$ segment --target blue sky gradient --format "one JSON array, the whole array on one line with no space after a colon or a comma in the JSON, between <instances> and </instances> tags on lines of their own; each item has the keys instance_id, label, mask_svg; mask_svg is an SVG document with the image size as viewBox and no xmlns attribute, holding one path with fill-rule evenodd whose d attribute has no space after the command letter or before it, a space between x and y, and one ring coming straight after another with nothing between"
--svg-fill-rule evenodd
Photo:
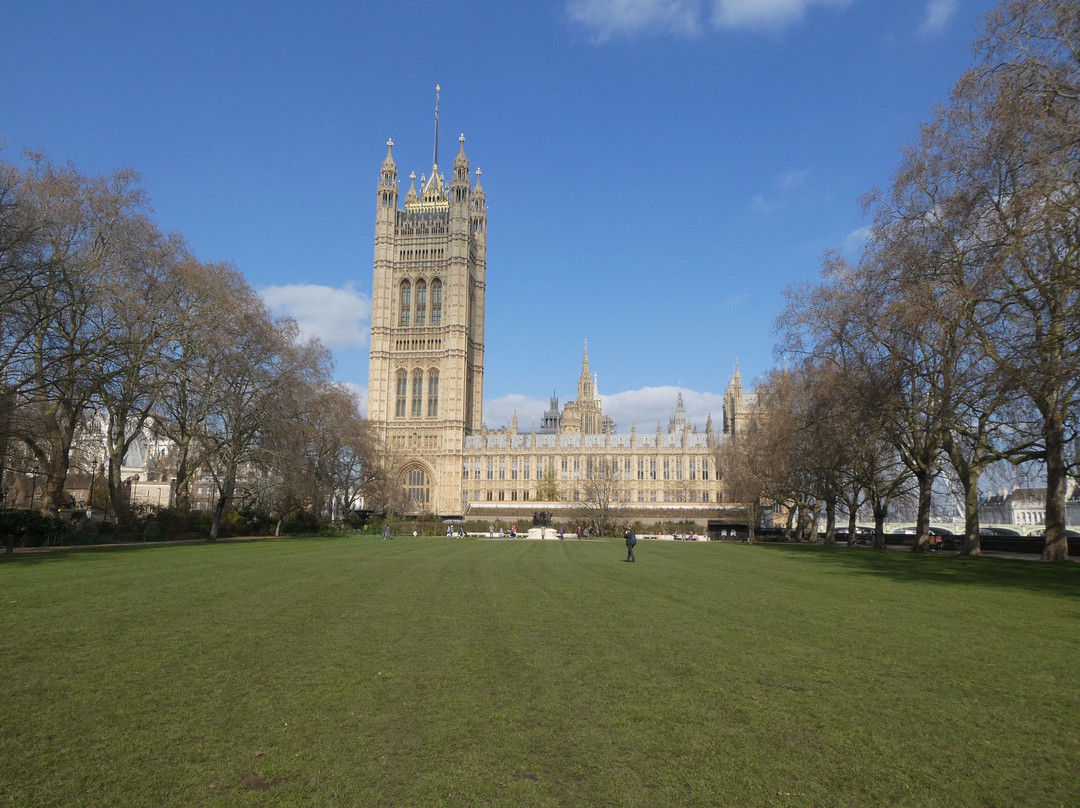
<instances>
[{"instance_id":1,"label":"blue sky gradient","mask_svg":"<svg viewBox=\"0 0 1080 808\"><path fill-rule=\"evenodd\" d=\"M606 407L624 432L665 422L681 387L691 421L702 427L709 412L719 424L721 396L737 361L747 383L773 367L774 326L787 285L817 278L825 250L857 254L867 222L857 199L871 188L888 184L900 152L972 59L970 45L991 0L573 0L562 2L156 2L37 2L6 3L0 57L0 139L5 159L20 161L23 148L42 150L91 174L128 166L140 171L162 228L182 233L204 261L232 260L277 312L290 314L334 351L339 379L365 391L376 183L390 137L402 184L431 171L435 85L441 84L440 160L446 172L463 132L472 169L481 168L489 207L485 420L492 429L506 424L516 410L522 430L539 420L551 394L573 398L585 341Z\"/></svg>"}]
</instances>

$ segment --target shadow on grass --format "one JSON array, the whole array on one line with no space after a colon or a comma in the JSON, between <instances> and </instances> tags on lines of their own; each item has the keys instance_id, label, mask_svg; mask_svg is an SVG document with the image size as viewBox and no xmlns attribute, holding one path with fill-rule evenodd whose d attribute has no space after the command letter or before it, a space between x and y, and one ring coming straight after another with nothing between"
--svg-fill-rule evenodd
<instances>
[{"instance_id":1,"label":"shadow on grass","mask_svg":"<svg viewBox=\"0 0 1080 808\"><path fill-rule=\"evenodd\" d=\"M803 545L760 543L756 547L772 552L796 555L810 562L831 566L847 573L875 576L914 583L1013 588L1080 598L1080 564L1046 564L1038 561L986 556L978 557L964 557L953 555L925 555L908 552L882 551L841 546Z\"/></svg>"},{"instance_id":2,"label":"shadow on grass","mask_svg":"<svg viewBox=\"0 0 1080 808\"><path fill-rule=\"evenodd\" d=\"M206 546L225 546L240 541L270 540L281 541L291 537L266 537L236 538L231 537L210 541L204 538L153 542L120 542L105 544L64 545L42 548L17 549L14 554L8 555L0 551L0 564L18 564L22 565L59 562L74 558L82 558L102 557L114 554L197 545Z\"/></svg>"}]
</instances>

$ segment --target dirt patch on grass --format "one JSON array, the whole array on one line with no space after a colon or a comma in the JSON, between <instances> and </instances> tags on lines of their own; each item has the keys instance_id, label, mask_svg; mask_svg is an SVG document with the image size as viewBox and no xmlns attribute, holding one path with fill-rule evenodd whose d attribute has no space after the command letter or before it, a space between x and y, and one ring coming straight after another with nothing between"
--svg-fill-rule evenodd
<instances>
[{"instance_id":1,"label":"dirt patch on grass","mask_svg":"<svg viewBox=\"0 0 1080 808\"><path fill-rule=\"evenodd\" d=\"M278 778L268 781L259 775L254 773L246 775L242 780L241 784L244 788L255 791L269 791L280 787L287 782L285 778Z\"/></svg>"}]
</instances>

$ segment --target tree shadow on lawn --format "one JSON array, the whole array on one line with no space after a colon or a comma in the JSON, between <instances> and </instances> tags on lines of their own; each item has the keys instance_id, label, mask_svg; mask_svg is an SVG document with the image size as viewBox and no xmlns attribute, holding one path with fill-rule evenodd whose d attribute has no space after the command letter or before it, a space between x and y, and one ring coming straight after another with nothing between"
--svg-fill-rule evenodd
<instances>
[{"instance_id":1,"label":"tree shadow on lawn","mask_svg":"<svg viewBox=\"0 0 1080 808\"><path fill-rule=\"evenodd\" d=\"M1012 588L1080 598L1080 565L1072 563L1062 564L1047 564L1039 561L986 556L969 557L889 551L879 551L841 546L804 545L759 543L757 547L773 552L796 555L805 560L839 569L852 574L862 574L921 584L966 585Z\"/></svg>"},{"instance_id":2,"label":"tree shadow on lawn","mask_svg":"<svg viewBox=\"0 0 1080 808\"><path fill-rule=\"evenodd\" d=\"M65 545L36 548L18 548L14 554L8 556L0 549L0 565L8 564L31 565L60 562L75 559L81 560L107 557L114 554L197 545L211 547L228 545L237 541L255 539L240 539L231 537L214 541L203 539L182 539L173 541L143 542L138 541L103 544Z\"/></svg>"}]
</instances>

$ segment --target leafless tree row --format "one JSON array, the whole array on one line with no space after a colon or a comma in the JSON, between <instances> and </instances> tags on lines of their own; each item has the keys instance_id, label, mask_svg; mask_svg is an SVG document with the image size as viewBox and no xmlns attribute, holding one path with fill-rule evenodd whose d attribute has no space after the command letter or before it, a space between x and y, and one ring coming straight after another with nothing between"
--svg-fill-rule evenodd
<instances>
[{"instance_id":1,"label":"leafless tree row","mask_svg":"<svg viewBox=\"0 0 1080 808\"><path fill-rule=\"evenodd\" d=\"M122 461L141 434L167 439L177 508L190 509L192 482L198 472L208 469L216 489L211 537L216 538L223 515L241 499L285 519L304 510L322 516L348 509L357 494L364 468L364 427L354 397L330 380L331 358L320 342L302 340L293 321L274 318L234 266L196 261L180 236L162 233L153 221L146 197L132 171L87 177L70 164L57 166L42 155L28 154L23 166L0 162L0 470L41 476L42 512L58 512L69 472L103 469L112 513L121 524L132 518L121 475Z\"/></svg>"},{"instance_id":2,"label":"leafless tree row","mask_svg":"<svg viewBox=\"0 0 1080 808\"><path fill-rule=\"evenodd\" d=\"M1066 559L1066 479L1075 472L1080 363L1080 6L1067 0L1009 0L987 16L974 67L960 77L949 99L922 128L918 141L905 148L891 187L866 197L874 221L866 247L855 263L828 254L819 282L789 288L787 306L778 323L789 372L776 374L763 387L762 437L741 439L775 460L745 463L762 494L793 507L821 503L831 515L837 503L850 515L862 504L873 508L880 546L889 500L910 489L918 500L916 552L927 549L934 480L943 468L959 482L965 498L965 554L979 554L979 476L994 462L1041 463L1047 480L1045 560Z\"/></svg>"}]
</instances>

